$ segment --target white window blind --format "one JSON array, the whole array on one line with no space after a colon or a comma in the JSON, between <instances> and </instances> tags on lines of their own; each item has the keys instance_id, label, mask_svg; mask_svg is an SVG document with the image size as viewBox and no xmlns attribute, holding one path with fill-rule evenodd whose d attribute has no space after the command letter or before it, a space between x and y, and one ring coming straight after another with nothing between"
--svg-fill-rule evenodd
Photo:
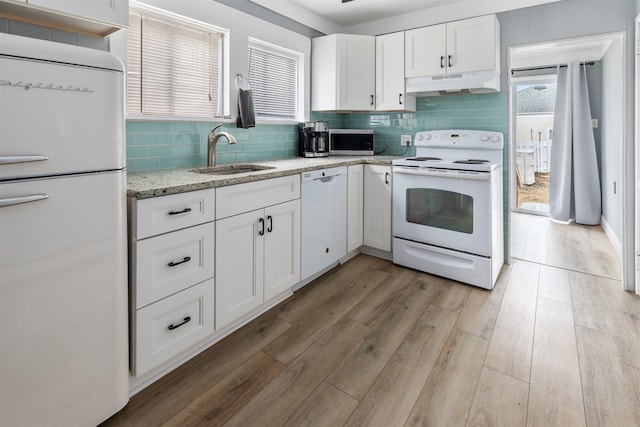
<instances>
[{"instance_id":1,"label":"white window blind","mask_svg":"<svg viewBox=\"0 0 640 427\"><path fill-rule=\"evenodd\" d=\"M224 32L189 19L136 7L131 9L128 37L127 106L129 114L182 117L198 117L209 118L222 116L223 82L223 44Z\"/></svg>"},{"instance_id":2,"label":"white window blind","mask_svg":"<svg viewBox=\"0 0 640 427\"><path fill-rule=\"evenodd\" d=\"M265 45L252 40L249 45L249 81L251 86L256 116L263 118L296 119L298 110L298 75L299 59L298 55L270 46Z\"/></svg>"}]
</instances>

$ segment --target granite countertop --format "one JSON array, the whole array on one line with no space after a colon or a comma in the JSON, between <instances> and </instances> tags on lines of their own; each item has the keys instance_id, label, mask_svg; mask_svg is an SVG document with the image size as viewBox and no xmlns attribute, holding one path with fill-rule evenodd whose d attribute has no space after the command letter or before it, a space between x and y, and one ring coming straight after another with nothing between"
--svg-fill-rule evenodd
<instances>
[{"instance_id":1,"label":"granite countertop","mask_svg":"<svg viewBox=\"0 0 640 427\"><path fill-rule=\"evenodd\" d=\"M395 156L334 156L336 157L313 158L295 158L275 161L261 162L243 162L242 165L248 164L273 168L229 175L212 175L196 172L199 168L176 169L127 173L127 196L138 199L142 199L185 192L231 185L296 174L312 170L333 167L360 164L371 164L390 165L392 160L401 157ZM234 164L223 164L217 166L229 166Z\"/></svg>"}]
</instances>

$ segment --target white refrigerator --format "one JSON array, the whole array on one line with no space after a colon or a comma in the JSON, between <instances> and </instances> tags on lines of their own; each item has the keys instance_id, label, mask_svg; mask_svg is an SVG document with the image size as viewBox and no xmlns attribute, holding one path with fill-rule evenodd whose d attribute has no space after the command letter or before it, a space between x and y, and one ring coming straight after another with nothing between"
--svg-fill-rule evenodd
<instances>
[{"instance_id":1,"label":"white refrigerator","mask_svg":"<svg viewBox=\"0 0 640 427\"><path fill-rule=\"evenodd\" d=\"M126 227L123 65L116 57L106 52L0 33L0 426L86 426L98 424L122 408L128 402L128 375Z\"/></svg>"}]
</instances>

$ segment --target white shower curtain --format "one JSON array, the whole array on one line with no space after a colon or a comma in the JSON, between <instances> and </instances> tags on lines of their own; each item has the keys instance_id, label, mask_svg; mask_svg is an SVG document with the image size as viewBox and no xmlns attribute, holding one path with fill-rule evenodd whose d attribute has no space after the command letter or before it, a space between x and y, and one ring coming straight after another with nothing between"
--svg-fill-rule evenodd
<instances>
[{"instance_id":1,"label":"white shower curtain","mask_svg":"<svg viewBox=\"0 0 640 427\"><path fill-rule=\"evenodd\" d=\"M581 224L594 225L600 223L601 209L601 192L595 142L592 127L585 67L577 63L571 63L566 67L558 67L557 93L554 116L553 141L551 156L550 177L549 213L551 218L558 221L567 222L572 219Z\"/></svg>"}]
</instances>

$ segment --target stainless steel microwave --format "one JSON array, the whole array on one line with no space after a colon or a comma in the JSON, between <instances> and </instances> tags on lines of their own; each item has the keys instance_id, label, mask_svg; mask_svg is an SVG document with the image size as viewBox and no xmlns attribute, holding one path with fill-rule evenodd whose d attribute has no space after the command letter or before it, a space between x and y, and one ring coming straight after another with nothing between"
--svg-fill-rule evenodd
<instances>
[{"instance_id":1,"label":"stainless steel microwave","mask_svg":"<svg viewBox=\"0 0 640 427\"><path fill-rule=\"evenodd\" d=\"M329 129L329 155L374 155L374 131L367 129Z\"/></svg>"}]
</instances>

